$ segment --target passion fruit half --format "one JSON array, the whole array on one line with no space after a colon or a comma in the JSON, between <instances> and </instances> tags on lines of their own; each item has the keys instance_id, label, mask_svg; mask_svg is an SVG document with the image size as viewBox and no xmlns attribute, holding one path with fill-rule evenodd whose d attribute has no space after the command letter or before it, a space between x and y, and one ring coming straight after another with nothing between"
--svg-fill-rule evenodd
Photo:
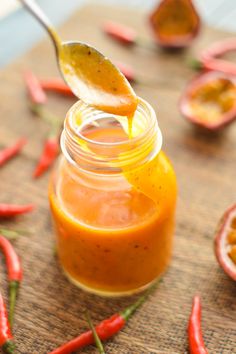
<instances>
[{"instance_id":1,"label":"passion fruit half","mask_svg":"<svg viewBox=\"0 0 236 354\"><path fill-rule=\"evenodd\" d=\"M222 218L219 224L218 230L217 230L215 238L215 242L214 244L216 257L220 265L228 276L229 276L236 281L236 203L234 205L227 209Z\"/></svg>"},{"instance_id":2,"label":"passion fruit half","mask_svg":"<svg viewBox=\"0 0 236 354\"><path fill-rule=\"evenodd\" d=\"M186 117L191 122L209 130L217 130L231 123L236 117L236 77L228 74L213 71L201 74L195 77L187 86L180 100L179 108L184 117Z\"/></svg>"},{"instance_id":3,"label":"passion fruit half","mask_svg":"<svg viewBox=\"0 0 236 354\"><path fill-rule=\"evenodd\" d=\"M198 14L191 0L162 0L154 10L151 14L149 18L154 37L157 43L161 46L167 48L183 48L189 46L197 35L199 31L201 22Z\"/></svg>"}]
</instances>

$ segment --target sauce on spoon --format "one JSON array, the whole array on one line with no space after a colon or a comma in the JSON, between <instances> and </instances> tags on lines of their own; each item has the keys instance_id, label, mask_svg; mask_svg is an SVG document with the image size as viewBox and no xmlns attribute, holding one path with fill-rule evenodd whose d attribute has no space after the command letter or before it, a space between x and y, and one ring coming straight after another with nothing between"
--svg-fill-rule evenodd
<instances>
[{"instance_id":1,"label":"sauce on spoon","mask_svg":"<svg viewBox=\"0 0 236 354\"><path fill-rule=\"evenodd\" d=\"M62 45L59 51L59 62L61 70L65 80L72 90L74 94L87 104L91 105L98 109L112 114L124 116L132 116L136 110L138 101L136 96L132 88L127 80L117 67L113 63L94 48L86 44L71 43L62 44Z\"/></svg>"}]
</instances>

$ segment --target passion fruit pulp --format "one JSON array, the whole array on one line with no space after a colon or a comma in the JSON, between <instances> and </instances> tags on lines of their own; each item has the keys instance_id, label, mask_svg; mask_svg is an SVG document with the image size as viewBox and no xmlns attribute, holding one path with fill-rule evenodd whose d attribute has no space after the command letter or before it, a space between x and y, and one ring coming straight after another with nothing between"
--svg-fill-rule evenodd
<instances>
[{"instance_id":1,"label":"passion fruit pulp","mask_svg":"<svg viewBox=\"0 0 236 354\"><path fill-rule=\"evenodd\" d=\"M200 26L200 18L191 0L162 0L154 10L151 14L149 18L151 26L156 42L161 46L168 48L183 48L189 46L198 33Z\"/></svg>"},{"instance_id":2,"label":"passion fruit pulp","mask_svg":"<svg viewBox=\"0 0 236 354\"><path fill-rule=\"evenodd\" d=\"M220 265L227 275L229 275L232 279L236 281L236 203L234 205L227 209L222 218L219 225L215 238L215 251L216 257Z\"/></svg>"},{"instance_id":3,"label":"passion fruit pulp","mask_svg":"<svg viewBox=\"0 0 236 354\"><path fill-rule=\"evenodd\" d=\"M180 100L180 110L184 117L186 117L190 122L209 130L217 130L233 122L236 117L236 78L226 74L212 71L201 74L192 79L185 90Z\"/></svg>"}]
</instances>

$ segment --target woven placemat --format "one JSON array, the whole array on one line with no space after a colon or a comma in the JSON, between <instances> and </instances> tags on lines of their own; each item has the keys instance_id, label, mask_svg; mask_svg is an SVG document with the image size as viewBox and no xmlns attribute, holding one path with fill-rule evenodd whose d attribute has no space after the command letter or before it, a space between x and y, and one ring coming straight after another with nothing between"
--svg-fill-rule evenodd
<instances>
[{"instance_id":1,"label":"woven placemat","mask_svg":"<svg viewBox=\"0 0 236 354\"><path fill-rule=\"evenodd\" d=\"M172 263L162 282L154 293L122 331L105 345L106 353L127 354L182 354L188 352L186 329L193 295L198 293L202 296L203 310L202 324L205 342L210 353L219 354L229 354L236 353L236 324L235 320L236 306L235 296L236 286L220 269L215 259L213 251L213 238L216 225L224 210L235 201L236 161L236 125L218 134L206 134L195 129L180 116L177 106L179 96L186 83L193 74L186 64L186 60L214 40L227 37L227 33L205 28L191 50L175 53L166 53L160 50L150 51L139 48L127 49L113 42L101 33L100 26L104 19L113 19L129 24L138 29L140 35L148 36L148 31L143 14L136 11L95 5L86 7L72 17L61 29L60 34L66 39L80 39L89 42L113 59L119 60L132 64L139 75L157 80L156 88L135 85L136 92L151 103L155 109L164 137L164 149L170 157L176 170L179 188L179 193L174 253ZM9 163L0 171L0 194L2 202L34 202L38 207L34 213L17 218L14 222L1 222L0 226L33 229L33 235L21 238L14 242L15 246L23 261L24 271L24 280L17 303L14 332L17 344L17 353L26 354L44 354L88 328L83 313L86 308L90 309L93 321L96 323L132 302L134 298L116 299L104 299L86 294L70 284L64 276L54 254L54 243L47 198L48 173L37 181L32 179L32 172L41 151L43 140L47 130L45 124L31 114L28 109L22 77L22 71L27 68L32 69L40 78L58 75L52 46L48 39L0 73L1 84L0 91L0 142L3 147L22 135L29 137L29 142L26 146L22 155ZM57 114L63 118L74 100L50 95L49 106ZM1 257L1 290L7 298L7 284L3 262ZM97 353L96 348L92 347L82 350L83 353Z\"/></svg>"}]
</instances>

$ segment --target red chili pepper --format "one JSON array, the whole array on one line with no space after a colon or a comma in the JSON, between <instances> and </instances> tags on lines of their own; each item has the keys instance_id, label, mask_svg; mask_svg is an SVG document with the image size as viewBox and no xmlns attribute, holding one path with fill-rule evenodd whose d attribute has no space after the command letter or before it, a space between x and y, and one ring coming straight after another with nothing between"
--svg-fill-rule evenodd
<instances>
[{"instance_id":1,"label":"red chili pepper","mask_svg":"<svg viewBox=\"0 0 236 354\"><path fill-rule=\"evenodd\" d=\"M27 89L31 102L35 104L45 104L47 100L46 94L42 88L38 79L31 71L27 71L24 76L25 81Z\"/></svg>"},{"instance_id":2,"label":"red chili pepper","mask_svg":"<svg viewBox=\"0 0 236 354\"><path fill-rule=\"evenodd\" d=\"M27 142L28 141L24 138L22 138L17 141L17 142L10 146L5 148L4 149L0 151L0 167L9 160L14 157L21 151L23 147Z\"/></svg>"},{"instance_id":3,"label":"red chili pepper","mask_svg":"<svg viewBox=\"0 0 236 354\"><path fill-rule=\"evenodd\" d=\"M135 73L132 67L125 64L121 62L115 62L116 65L122 73L126 78L128 81L132 82L136 81L135 77Z\"/></svg>"},{"instance_id":4,"label":"red chili pepper","mask_svg":"<svg viewBox=\"0 0 236 354\"><path fill-rule=\"evenodd\" d=\"M156 50L156 44L152 42L138 36L136 31L132 28L128 26L126 26L122 24L111 21L108 21L103 24L103 31L117 41L125 45L129 46L138 45L145 48L153 50Z\"/></svg>"},{"instance_id":5,"label":"red chili pepper","mask_svg":"<svg viewBox=\"0 0 236 354\"><path fill-rule=\"evenodd\" d=\"M217 57L221 56L226 53L236 50L236 42L235 38L231 38L233 39L229 39L214 43L214 44L209 47L204 51L202 53L200 56L200 61L202 65L205 69L212 70L214 70L224 72L230 74L236 75L236 65L226 60L220 59Z\"/></svg>"},{"instance_id":6,"label":"red chili pepper","mask_svg":"<svg viewBox=\"0 0 236 354\"><path fill-rule=\"evenodd\" d=\"M103 31L110 36L123 44L128 45L134 45L137 39L137 35L134 29L131 28L127 26L125 26L121 24L110 21L106 22L105 22L103 26Z\"/></svg>"},{"instance_id":7,"label":"red chili pepper","mask_svg":"<svg viewBox=\"0 0 236 354\"><path fill-rule=\"evenodd\" d=\"M108 339L121 330L125 326L125 321L121 314L116 314L108 319L104 320L98 324L95 328L97 333L99 337L102 341ZM82 334L49 353L50 354L69 354L82 348L89 345L94 343L94 338L91 330Z\"/></svg>"},{"instance_id":8,"label":"red chili pepper","mask_svg":"<svg viewBox=\"0 0 236 354\"><path fill-rule=\"evenodd\" d=\"M14 354L15 352L15 346L13 341L13 337L11 333L10 328L8 321L6 309L1 292L0 295L0 346L2 349L4 353L10 354Z\"/></svg>"},{"instance_id":9,"label":"red chili pepper","mask_svg":"<svg viewBox=\"0 0 236 354\"><path fill-rule=\"evenodd\" d=\"M201 70L212 71L220 72L231 75L236 75L236 65L230 62L225 61L227 60L216 59L218 58L214 58L210 59L191 60L190 65L193 69L197 70Z\"/></svg>"},{"instance_id":10,"label":"red chili pepper","mask_svg":"<svg viewBox=\"0 0 236 354\"><path fill-rule=\"evenodd\" d=\"M236 50L236 40L235 38L231 38L229 39L225 39L221 41L217 42L216 42L211 45L205 50L202 52L201 57L207 59L215 58L227 53L227 52L234 51Z\"/></svg>"},{"instance_id":11,"label":"red chili pepper","mask_svg":"<svg viewBox=\"0 0 236 354\"><path fill-rule=\"evenodd\" d=\"M42 175L53 163L57 157L59 152L59 146L58 137L49 137L45 142L43 151L39 161L33 174L33 177L36 178Z\"/></svg>"},{"instance_id":12,"label":"red chili pepper","mask_svg":"<svg viewBox=\"0 0 236 354\"><path fill-rule=\"evenodd\" d=\"M66 96L70 96L75 97L73 93L69 87L68 87L64 81L58 78L51 78L44 80L40 80L40 84L43 89L46 90L56 92Z\"/></svg>"},{"instance_id":13,"label":"red chili pepper","mask_svg":"<svg viewBox=\"0 0 236 354\"><path fill-rule=\"evenodd\" d=\"M34 205L32 204L24 205L10 204L0 203L0 218L2 217L6 218L11 217L29 212L30 212L34 209Z\"/></svg>"},{"instance_id":14,"label":"red chili pepper","mask_svg":"<svg viewBox=\"0 0 236 354\"><path fill-rule=\"evenodd\" d=\"M20 283L22 280L22 269L20 260L14 249L12 245L6 238L1 235L0 236L0 248L3 252L5 256L6 260L8 275L9 286L10 302L9 320L11 327L12 327L14 315L14 311L16 300L16 298L18 291Z\"/></svg>"},{"instance_id":15,"label":"red chili pepper","mask_svg":"<svg viewBox=\"0 0 236 354\"><path fill-rule=\"evenodd\" d=\"M188 330L189 344L190 354L208 354L208 352L206 348L205 347L204 342L202 337L201 322L201 305L200 298L199 296L195 296L193 300L192 310L189 321Z\"/></svg>"},{"instance_id":16,"label":"red chili pepper","mask_svg":"<svg viewBox=\"0 0 236 354\"><path fill-rule=\"evenodd\" d=\"M217 58L229 52L236 50L236 42L235 38L231 38L218 42L214 43L209 47L201 53L199 59L192 61L191 66L195 69L199 70L202 69L214 71L218 71L223 72L227 74L236 75L236 65L226 60L221 59Z\"/></svg>"},{"instance_id":17,"label":"red chili pepper","mask_svg":"<svg viewBox=\"0 0 236 354\"><path fill-rule=\"evenodd\" d=\"M104 320L98 324L95 328L98 335L101 341L107 340L108 339L120 331L124 327L126 323L129 319L134 313L144 302L147 298L150 293L156 286L156 285L152 287L142 296L133 304L121 312L113 315L109 318ZM89 345L94 343L94 337L91 330L81 334L77 337L58 348L48 354L69 354L82 348Z\"/></svg>"},{"instance_id":18,"label":"red chili pepper","mask_svg":"<svg viewBox=\"0 0 236 354\"><path fill-rule=\"evenodd\" d=\"M201 63L201 69L205 69L208 70L222 72L231 75L236 75L236 65L225 60L217 59L211 59L209 60L203 60L199 63Z\"/></svg>"}]
</instances>

